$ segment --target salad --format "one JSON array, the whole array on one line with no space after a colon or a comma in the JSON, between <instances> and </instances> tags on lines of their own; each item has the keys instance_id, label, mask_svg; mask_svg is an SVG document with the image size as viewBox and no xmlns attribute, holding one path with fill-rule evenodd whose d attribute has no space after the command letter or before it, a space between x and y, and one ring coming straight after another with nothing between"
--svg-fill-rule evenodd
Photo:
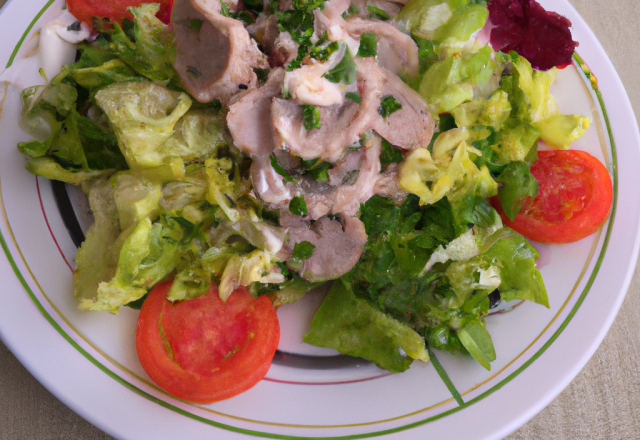
<instances>
[{"instance_id":1,"label":"salad","mask_svg":"<svg viewBox=\"0 0 640 440\"><path fill-rule=\"evenodd\" d=\"M252 387L266 375L280 338L276 307L295 302L316 286L330 282L332 286L302 340L369 360L392 373L406 371L414 361L429 361L437 350L471 356L487 370L497 356L484 319L500 301L526 300L549 307L547 292L535 262L540 256L528 240L558 244L579 240L595 232L608 217L612 196L611 180L605 166L587 153L568 149L590 127L588 117L561 114L550 91L557 69L570 65L575 47L568 19L544 10L535 0L292 0L266 1L180 0L151 3L141 0L67 0L68 10L42 30L40 48L61 48L76 55L75 63L51 67L42 53L46 85L24 88L21 127L35 138L17 146L28 158L25 168L34 174L82 187L95 218L75 259L74 294L80 310L116 313L124 306L140 309L136 338L138 357L147 374L162 388L183 400L206 403L229 398Z\"/></svg>"}]
</instances>

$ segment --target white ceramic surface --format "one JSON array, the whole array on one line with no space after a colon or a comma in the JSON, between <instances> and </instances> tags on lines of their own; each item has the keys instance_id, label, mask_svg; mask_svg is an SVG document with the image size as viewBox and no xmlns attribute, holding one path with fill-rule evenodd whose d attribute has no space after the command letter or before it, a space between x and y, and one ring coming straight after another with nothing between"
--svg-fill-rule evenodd
<instances>
[{"instance_id":1,"label":"white ceramic surface","mask_svg":"<svg viewBox=\"0 0 640 440\"><path fill-rule=\"evenodd\" d=\"M1 287L0 336L22 363L51 391L74 410L110 434L123 439L242 438L249 434L275 438L387 436L391 438L469 439L500 438L514 430L547 405L575 376L598 346L612 322L626 292L639 248L640 199L633 194L640 185L640 141L635 119L620 80L594 35L566 0L540 2L572 20L574 39L580 42L579 55L592 68L608 114L612 138L597 93L577 63L561 72L552 90L563 112L585 114L595 119L589 132L573 147L587 150L607 164L615 181L615 217L594 236L566 246L538 246L542 256L539 264L549 292L551 310L527 303L510 313L488 317L487 322L499 357L488 373L469 358L436 353L466 403L462 408L456 404L430 364L416 364L404 374L390 375L367 363L326 370L296 368L274 363L265 380L247 393L213 405L195 406L170 398L151 383L136 359L133 338L137 312L125 308L119 316L77 312L71 293L74 248L53 199L50 182L31 176L23 167L25 160L17 151L15 143L29 138L17 128L19 92L11 86L0 86L0 190L3 217L0 221L1 241L6 254L0 262ZM0 65L6 65L21 37L39 11L44 11L25 37L5 77L27 85L38 81L37 30L61 10L62 1L12 0L0 11ZM279 310L284 334L281 349L308 354L298 339L305 326L296 307L284 307Z\"/></svg>"}]
</instances>

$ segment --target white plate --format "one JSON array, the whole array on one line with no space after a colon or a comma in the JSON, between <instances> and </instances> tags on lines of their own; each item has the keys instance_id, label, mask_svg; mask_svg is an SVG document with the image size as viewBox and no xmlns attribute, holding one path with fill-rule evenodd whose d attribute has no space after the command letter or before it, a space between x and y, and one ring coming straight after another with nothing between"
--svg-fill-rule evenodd
<instances>
[{"instance_id":1,"label":"white plate","mask_svg":"<svg viewBox=\"0 0 640 440\"><path fill-rule=\"evenodd\" d=\"M595 36L566 0L540 2L573 21L573 38L580 42L579 54L599 78L585 76L585 67L578 62L559 73L553 91L563 112L592 116L592 129L573 147L589 151L608 165L614 180L614 205L612 217L595 236L564 246L537 246L543 254L539 264L549 292L551 310L527 303L509 313L490 317L486 320L499 356L488 373L469 358L436 353L466 403L458 407L430 364L415 363L408 372L391 376L365 362L326 369L299 368L286 360L272 366L265 380L246 393L226 401L204 406L183 403L158 390L149 380L136 359L133 339L137 312L127 309L118 316L78 312L71 294L74 247L52 195L51 184L24 171L24 159L14 146L28 137L18 129L19 93L11 87L0 86L0 193L1 199L0 240L6 256L0 263L1 288L0 336L31 373L68 406L109 434L125 439L244 438L247 434L275 438L358 438L386 435L390 438L501 438L516 429L543 408L572 380L597 348L611 324L627 290L639 249L640 200L634 192L640 185L640 140L634 115L619 78ZM0 14L0 66L12 60L15 73L25 84L37 81L38 58L33 56L38 29L61 10L62 0L10 0ZM297 337L305 328L294 309L282 307L279 312L283 329L282 349L303 352Z\"/></svg>"}]
</instances>

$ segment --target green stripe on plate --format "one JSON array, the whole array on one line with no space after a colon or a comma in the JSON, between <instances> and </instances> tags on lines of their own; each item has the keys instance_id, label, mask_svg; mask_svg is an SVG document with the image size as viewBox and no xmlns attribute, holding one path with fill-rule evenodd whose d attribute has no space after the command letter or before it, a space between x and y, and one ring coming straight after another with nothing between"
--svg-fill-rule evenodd
<instances>
[{"instance_id":1,"label":"green stripe on plate","mask_svg":"<svg viewBox=\"0 0 640 440\"><path fill-rule=\"evenodd\" d=\"M471 400L455 408L425 419L409 424L386 430L345 436L321 436L315 437L282 435L240 428L213 421L183 410L151 395L114 373L74 341L45 309L31 289L19 269L7 245L4 236L0 230L0 244L14 272L27 293L38 309L58 333L90 362L110 377L131 390L159 405L180 414L200 422L219 428L239 433L261 437L292 440L299 439L323 439L327 438L345 440L368 438L380 436L399 432L429 423L460 411L482 400L501 388L520 374L546 351L561 334L576 314L590 290L602 264L609 242L617 210L618 190L617 155L613 134L603 98L598 88L592 87L596 94L604 116L611 144L613 175L613 206L603 245L600 254L587 284L568 316L545 344L528 360L514 372L490 389ZM56 0L49 0L32 21L20 39L7 64L7 68L11 66L21 46L37 21ZM580 68L589 79L591 74L584 71L582 60L576 55L576 59Z\"/></svg>"}]
</instances>

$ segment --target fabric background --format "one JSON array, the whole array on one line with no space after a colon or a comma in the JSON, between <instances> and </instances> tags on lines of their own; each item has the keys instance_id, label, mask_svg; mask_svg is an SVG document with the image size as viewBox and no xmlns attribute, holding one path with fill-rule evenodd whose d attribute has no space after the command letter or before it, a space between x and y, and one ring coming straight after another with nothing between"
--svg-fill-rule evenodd
<instances>
[{"instance_id":1,"label":"fabric background","mask_svg":"<svg viewBox=\"0 0 640 440\"><path fill-rule=\"evenodd\" d=\"M640 266L636 271L627 297L614 324L601 346L583 370L563 393L536 417L507 438L511 440L535 440L539 439L570 440L640 440ZM67 408L34 379L0 341L0 440L29 439L79 439L104 440L112 438L95 427ZM640 85L637 81L640 64L638 33L640 26L640 2L636 0L569 0L594 31L621 77L636 113L640 115ZM617 139L619 147L624 149L624 139ZM590 66L597 75L598 66ZM0 0L1 7L8 0Z\"/></svg>"}]
</instances>

